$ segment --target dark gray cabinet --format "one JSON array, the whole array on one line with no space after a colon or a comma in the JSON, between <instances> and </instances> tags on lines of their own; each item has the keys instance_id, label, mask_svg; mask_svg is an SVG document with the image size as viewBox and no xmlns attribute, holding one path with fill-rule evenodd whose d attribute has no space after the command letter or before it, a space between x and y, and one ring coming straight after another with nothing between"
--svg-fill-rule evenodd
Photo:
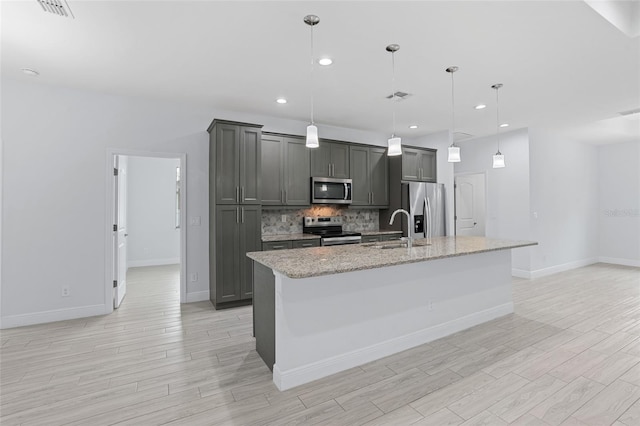
<instances>
[{"instance_id":1,"label":"dark gray cabinet","mask_svg":"<svg viewBox=\"0 0 640 426\"><path fill-rule=\"evenodd\" d=\"M324 177L349 178L349 144L339 142L320 140L320 146L311 150L311 176L316 177Z\"/></svg>"},{"instance_id":2,"label":"dark gray cabinet","mask_svg":"<svg viewBox=\"0 0 640 426\"><path fill-rule=\"evenodd\" d=\"M367 236L362 236L361 239L361 243L365 243L378 242L382 241L382 240L380 235L369 235Z\"/></svg>"},{"instance_id":3,"label":"dark gray cabinet","mask_svg":"<svg viewBox=\"0 0 640 426\"><path fill-rule=\"evenodd\" d=\"M437 178L436 170L436 150L408 147L402 147L403 152L401 157L402 169L402 180L413 181L436 182Z\"/></svg>"},{"instance_id":4,"label":"dark gray cabinet","mask_svg":"<svg viewBox=\"0 0 640 426\"><path fill-rule=\"evenodd\" d=\"M216 309L250 303L253 295L253 262L245 256L248 251L261 251L261 204L262 200L261 147L261 126L257 125L219 120L214 120L208 130L210 134L209 189L209 208L210 213L209 226L210 298Z\"/></svg>"},{"instance_id":5,"label":"dark gray cabinet","mask_svg":"<svg viewBox=\"0 0 640 426\"><path fill-rule=\"evenodd\" d=\"M214 121L209 129L210 135L211 161L215 166L213 183L215 187L215 199L217 204L261 204L261 126L254 126L249 124L218 121Z\"/></svg>"},{"instance_id":6,"label":"dark gray cabinet","mask_svg":"<svg viewBox=\"0 0 640 426\"><path fill-rule=\"evenodd\" d=\"M309 150L305 145L305 139L266 134L262 138L262 205L310 206L310 155Z\"/></svg>"},{"instance_id":7,"label":"dark gray cabinet","mask_svg":"<svg viewBox=\"0 0 640 426\"><path fill-rule=\"evenodd\" d=\"M350 160L350 176L353 182L353 206L387 207L389 204L389 173L388 160L385 149L363 146L351 145L349 154Z\"/></svg>"},{"instance_id":8,"label":"dark gray cabinet","mask_svg":"<svg viewBox=\"0 0 640 426\"><path fill-rule=\"evenodd\" d=\"M253 269L252 260L245 256L247 252L261 250L260 232L261 222L261 206L221 205L216 208L216 231L214 236L215 240L215 286L212 298L214 305L251 299L253 291Z\"/></svg>"},{"instance_id":9,"label":"dark gray cabinet","mask_svg":"<svg viewBox=\"0 0 640 426\"><path fill-rule=\"evenodd\" d=\"M291 240L280 241L264 242L262 244L262 251L278 250L291 249L301 248L316 247L320 246L320 238L315 238L313 239Z\"/></svg>"}]
</instances>

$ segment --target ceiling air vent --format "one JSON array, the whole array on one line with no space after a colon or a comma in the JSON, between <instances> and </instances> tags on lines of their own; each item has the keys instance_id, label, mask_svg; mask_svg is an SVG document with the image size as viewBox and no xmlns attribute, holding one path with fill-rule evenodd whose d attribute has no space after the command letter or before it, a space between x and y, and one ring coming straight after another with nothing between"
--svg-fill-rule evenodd
<instances>
[{"instance_id":1,"label":"ceiling air vent","mask_svg":"<svg viewBox=\"0 0 640 426\"><path fill-rule=\"evenodd\" d=\"M456 142L469 139L473 137L473 135L466 133L457 131L453 133L453 138L454 142Z\"/></svg>"},{"instance_id":2,"label":"ceiling air vent","mask_svg":"<svg viewBox=\"0 0 640 426\"><path fill-rule=\"evenodd\" d=\"M66 0L37 0L37 1L45 12L52 13L61 16L74 18L74 16L70 9L68 4Z\"/></svg>"},{"instance_id":3,"label":"ceiling air vent","mask_svg":"<svg viewBox=\"0 0 640 426\"><path fill-rule=\"evenodd\" d=\"M388 99L393 99L395 94L395 100L396 102L404 100L412 96L412 94L400 91L397 91L385 97Z\"/></svg>"},{"instance_id":4,"label":"ceiling air vent","mask_svg":"<svg viewBox=\"0 0 640 426\"><path fill-rule=\"evenodd\" d=\"M625 116L629 116L631 115L640 113L640 108L635 108L635 109L619 112L620 115Z\"/></svg>"}]
</instances>

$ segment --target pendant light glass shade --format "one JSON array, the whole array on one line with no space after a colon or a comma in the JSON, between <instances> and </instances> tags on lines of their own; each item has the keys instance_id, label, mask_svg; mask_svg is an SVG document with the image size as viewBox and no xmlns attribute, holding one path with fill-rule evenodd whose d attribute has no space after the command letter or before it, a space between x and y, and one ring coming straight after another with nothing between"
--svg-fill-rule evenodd
<instances>
[{"instance_id":1,"label":"pendant light glass shade","mask_svg":"<svg viewBox=\"0 0 640 426\"><path fill-rule=\"evenodd\" d=\"M399 50L400 46L396 44L391 44L386 47L386 51L391 53L392 61L392 78L391 82L392 94L391 99L392 103L393 131L391 136L388 140L388 145L387 156L397 156L402 154L401 138L395 135L396 126L395 111L396 94L395 87L395 58L394 54Z\"/></svg>"},{"instance_id":2,"label":"pendant light glass shade","mask_svg":"<svg viewBox=\"0 0 640 426\"><path fill-rule=\"evenodd\" d=\"M401 142L401 138L394 135L393 134L392 138L388 139L388 148L387 155L390 156L394 156L401 155L402 153Z\"/></svg>"},{"instance_id":3,"label":"pendant light glass shade","mask_svg":"<svg viewBox=\"0 0 640 426\"><path fill-rule=\"evenodd\" d=\"M313 27L319 23L319 17L315 15L306 15L303 20L306 24L310 26L311 34L310 42L311 58L311 62L310 101L310 123L307 127L306 146L308 148L315 148L319 147L318 130L314 122L314 109L313 86L314 57L313 34Z\"/></svg>"},{"instance_id":4,"label":"pendant light glass shade","mask_svg":"<svg viewBox=\"0 0 640 426\"><path fill-rule=\"evenodd\" d=\"M492 89L496 90L496 128L497 146L498 148L496 153L493 157L493 168L505 168L505 162L504 155L500 151L500 135L499 105L499 101L498 90L504 85L502 84L498 83L491 86Z\"/></svg>"},{"instance_id":5,"label":"pendant light glass shade","mask_svg":"<svg viewBox=\"0 0 640 426\"><path fill-rule=\"evenodd\" d=\"M452 144L452 145L448 147L448 162L459 162L461 161L460 152L460 147L456 146Z\"/></svg>"},{"instance_id":6,"label":"pendant light glass shade","mask_svg":"<svg viewBox=\"0 0 640 426\"><path fill-rule=\"evenodd\" d=\"M306 141L306 147L311 148L315 148L319 147L318 130L316 126L312 124L311 124L307 126Z\"/></svg>"},{"instance_id":7,"label":"pendant light glass shade","mask_svg":"<svg viewBox=\"0 0 640 426\"><path fill-rule=\"evenodd\" d=\"M455 133L455 109L454 86L454 73L460 69L456 66L450 66L445 71L451 74L451 142L452 142L448 149L448 162L461 162L460 148L456 146L454 141Z\"/></svg>"}]
</instances>

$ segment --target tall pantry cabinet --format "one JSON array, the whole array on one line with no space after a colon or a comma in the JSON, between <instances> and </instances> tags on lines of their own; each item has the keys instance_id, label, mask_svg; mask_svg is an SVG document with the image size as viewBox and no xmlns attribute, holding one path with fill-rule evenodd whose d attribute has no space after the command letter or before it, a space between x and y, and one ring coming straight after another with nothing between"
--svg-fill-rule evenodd
<instances>
[{"instance_id":1,"label":"tall pantry cabinet","mask_svg":"<svg viewBox=\"0 0 640 426\"><path fill-rule=\"evenodd\" d=\"M215 119L208 129L210 135L209 188L209 201L210 298L216 309L241 305L251 303L253 292L253 277L251 260L245 256L248 251L261 251L261 125L233 122Z\"/></svg>"}]
</instances>

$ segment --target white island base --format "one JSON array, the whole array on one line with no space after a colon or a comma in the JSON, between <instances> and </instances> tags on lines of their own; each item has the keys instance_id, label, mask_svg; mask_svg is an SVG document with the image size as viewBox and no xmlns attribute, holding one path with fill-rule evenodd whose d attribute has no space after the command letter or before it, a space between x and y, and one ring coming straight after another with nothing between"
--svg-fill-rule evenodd
<instances>
[{"instance_id":1,"label":"white island base","mask_svg":"<svg viewBox=\"0 0 640 426\"><path fill-rule=\"evenodd\" d=\"M513 312L510 250L499 250L372 269L293 279L273 270L275 293L275 363L273 367L273 380L278 389L285 390L434 340ZM271 269L255 262L256 279L255 310L260 302L260 269L263 277L271 274ZM260 335L256 333L257 346L260 353Z\"/></svg>"}]
</instances>

